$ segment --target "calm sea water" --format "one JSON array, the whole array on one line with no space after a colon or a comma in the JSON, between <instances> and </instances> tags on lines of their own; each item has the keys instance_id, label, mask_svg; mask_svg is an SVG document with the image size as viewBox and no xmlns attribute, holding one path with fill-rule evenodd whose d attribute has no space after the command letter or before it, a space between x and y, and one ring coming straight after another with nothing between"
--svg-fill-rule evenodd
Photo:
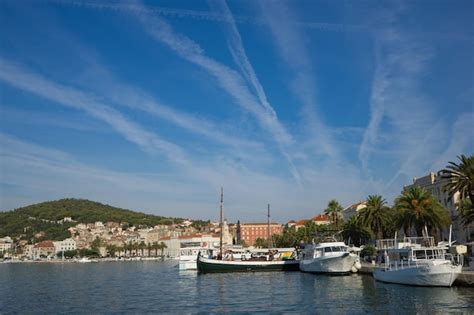
<instances>
[{"instance_id":1,"label":"calm sea water","mask_svg":"<svg viewBox=\"0 0 474 315\"><path fill-rule=\"evenodd\" d=\"M175 314L196 313L250 312L277 313L412 313L445 313L449 312L474 313L474 289L461 287L445 288L426 288L376 283L371 276L357 275L339 277L307 274L298 272L214 274L199 275L194 272L181 272L169 262L107 262L84 264L0 264L0 314L21 313L171 313Z\"/></svg>"}]
</instances>

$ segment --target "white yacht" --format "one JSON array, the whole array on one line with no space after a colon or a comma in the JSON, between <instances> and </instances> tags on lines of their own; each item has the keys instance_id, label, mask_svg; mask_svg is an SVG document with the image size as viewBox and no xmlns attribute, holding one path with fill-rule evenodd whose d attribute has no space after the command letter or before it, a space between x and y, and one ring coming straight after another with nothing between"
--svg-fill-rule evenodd
<instances>
[{"instance_id":1,"label":"white yacht","mask_svg":"<svg viewBox=\"0 0 474 315\"><path fill-rule=\"evenodd\" d=\"M441 286L450 287L461 272L462 266L462 255L466 250L465 246L456 246L449 248L446 246L435 245L433 237L406 237L402 240L393 239L377 240L378 260L379 266L374 270L373 275L376 280L384 282L420 286ZM448 249L453 252L449 253Z\"/></svg>"},{"instance_id":2,"label":"white yacht","mask_svg":"<svg viewBox=\"0 0 474 315\"><path fill-rule=\"evenodd\" d=\"M304 249L299 264L300 270L304 272L319 273L346 274L352 272L357 272L361 267L359 256L350 252L349 247L343 242L331 241L333 242L323 242L315 244L307 244Z\"/></svg>"},{"instance_id":3,"label":"white yacht","mask_svg":"<svg viewBox=\"0 0 474 315\"><path fill-rule=\"evenodd\" d=\"M199 252L201 255L206 257L209 256L209 248L205 247L188 247L186 248L181 248L179 252L179 265L178 263L179 270L197 270L197 263L196 263Z\"/></svg>"}]
</instances>

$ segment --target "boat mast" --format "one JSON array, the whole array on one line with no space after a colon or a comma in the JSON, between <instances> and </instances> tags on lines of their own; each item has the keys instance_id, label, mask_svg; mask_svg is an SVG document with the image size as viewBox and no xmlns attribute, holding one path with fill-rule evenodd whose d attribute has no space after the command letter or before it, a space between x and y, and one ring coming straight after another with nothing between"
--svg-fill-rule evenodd
<instances>
[{"instance_id":1,"label":"boat mast","mask_svg":"<svg viewBox=\"0 0 474 315\"><path fill-rule=\"evenodd\" d=\"M223 187L221 187L221 192L220 211L220 254L222 260L223 252Z\"/></svg>"},{"instance_id":2,"label":"boat mast","mask_svg":"<svg viewBox=\"0 0 474 315\"><path fill-rule=\"evenodd\" d=\"M270 204L268 204L268 215L267 213L268 218L267 235L268 247L270 250L272 243L271 239L270 226Z\"/></svg>"}]
</instances>

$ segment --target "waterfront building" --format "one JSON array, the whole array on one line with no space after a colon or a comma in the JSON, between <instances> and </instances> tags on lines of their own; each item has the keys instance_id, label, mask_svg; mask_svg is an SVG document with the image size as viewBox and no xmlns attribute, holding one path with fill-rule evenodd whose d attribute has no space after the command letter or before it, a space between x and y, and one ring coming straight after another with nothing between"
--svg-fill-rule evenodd
<instances>
[{"instance_id":1,"label":"waterfront building","mask_svg":"<svg viewBox=\"0 0 474 315\"><path fill-rule=\"evenodd\" d=\"M293 220L290 220L286 225L287 228L291 228L294 227L296 231L301 228L305 226L305 224L309 222L313 222L317 225L327 225L331 223L329 216L325 214L319 214L308 220L301 220L297 221Z\"/></svg>"},{"instance_id":2,"label":"waterfront building","mask_svg":"<svg viewBox=\"0 0 474 315\"><path fill-rule=\"evenodd\" d=\"M13 244L13 240L8 236L1 238L0 239L0 253L3 253L11 249Z\"/></svg>"},{"instance_id":3,"label":"waterfront building","mask_svg":"<svg viewBox=\"0 0 474 315\"><path fill-rule=\"evenodd\" d=\"M331 223L329 216L325 214L320 214L310 219L317 225L327 225Z\"/></svg>"},{"instance_id":4,"label":"waterfront building","mask_svg":"<svg viewBox=\"0 0 474 315\"><path fill-rule=\"evenodd\" d=\"M168 236L171 236L171 231L170 231L168 226L164 225L156 225L152 230L148 231L145 238L145 242L148 244L152 244L156 242L159 242L160 238Z\"/></svg>"},{"instance_id":5,"label":"waterfront building","mask_svg":"<svg viewBox=\"0 0 474 315\"><path fill-rule=\"evenodd\" d=\"M404 187L404 189L416 186L422 187L432 194L448 212L451 218L453 227L453 240L456 240L461 243L465 243L474 239L474 224L464 227L461 221L461 218L456 208L456 205L459 201L460 192L456 192L451 200L447 200L449 199L448 193L444 191L444 187L449 180L441 177L442 175L432 172L429 174L419 178L413 178L413 184ZM441 238L447 240L449 237L449 229L447 228L441 231Z\"/></svg>"},{"instance_id":6,"label":"waterfront building","mask_svg":"<svg viewBox=\"0 0 474 315\"><path fill-rule=\"evenodd\" d=\"M366 208L367 202L368 201L363 201L356 203L349 206L345 208L342 212L343 218L346 223L348 221L361 210L365 208Z\"/></svg>"},{"instance_id":7,"label":"waterfront building","mask_svg":"<svg viewBox=\"0 0 474 315\"><path fill-rule=\"evenodd\" d=\"M62 241L57 241L53 242L55 250L54 251L55 255L56 255L61 252L76 250L76 242L75 240L71 238L68 238Z\"/></svg>"},{"instance_id":8,"label":"waterfront building","mask_svg":"<svg viewBox=\"0 0 474 315\"><path fill-rule=\"evenodd\" d=\"M241 237L236 242L244 241L246 245L254 246L257 238L266 239L268 238L268 223L241 223L237 228L237 233L235 233ZM270 235L281 234L283 231L283 226L278 223L270 223Z\"/></svg>"},{"instance_id":9,"label":"waterfront building","mask_svg":"<svg viewBox=\"0 0 474 315\"><path fill-rule=\"evenodd\" d=\"M33 250L33 255L32 255L34 259L41 258L53 258L55 254L55 247L53 241L49 240L47 240L38 243L34 245Z\"/></svg>"},{"instance_id":10,"label":"waterfront building","mask_svg":"<svg viewBox=\"0 0 474 315\"><path fill-rule=\"evenodd\" d=\"M301 228L305 226L305 224L309 221L307 220L302 220L294 221L296 220L291 220L286 224L287 228L291 228L294 227L297 232L300 228Z\"/></svg>"},{"instance_id":11,"label":"waterfront building","mask_svg":"<svg viewBox=\"0 0 474 315\"><path fill-rule=\"evenodd\" d=\"M219 234L194 234L190 235L169 236L160 238L158 242L163 242L167 247L163 252L165 256L170 257L178 257L179 255L180 249L184 248L197 247L215 248L219 248L220 236Z\"/></svg>"},{"instance_id":12,"label":"waterfront building","mask_svg":"<svg viewBox=\"0 0 474 315\"><path fill-rule=\"evenodd\" d=\"M23 248L23 254L26 258L30 259L34 259L34 245L32 244L26 244Z\"/></svg>"}]
</instances>

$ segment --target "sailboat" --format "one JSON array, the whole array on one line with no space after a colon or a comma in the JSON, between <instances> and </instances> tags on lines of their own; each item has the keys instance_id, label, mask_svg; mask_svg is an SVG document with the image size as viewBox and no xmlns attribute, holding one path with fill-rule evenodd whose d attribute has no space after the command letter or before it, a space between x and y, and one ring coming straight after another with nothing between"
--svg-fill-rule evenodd
<instances>
[{"instance_id":1,"label":"sailboat","mask_svg":"<svg viewBox=\"0 0 474 315\"><path fill-rule=\"evenodd\" d=\"M241 250L237 251L233 250L223 251L222 233L223 221L223 190L221 187L220 220L220 242L219 251L217 255L210 254L208 258L198 253L197 264L198 273L238 272L274 271L299 271L299 262L297 259L297 254L295 248L271 248L270 226L268 223L269 248L265 250L260 249L256 250ZM270 220L270 205L268 205L268 220Z\"/></svg>"}]
</instances>

